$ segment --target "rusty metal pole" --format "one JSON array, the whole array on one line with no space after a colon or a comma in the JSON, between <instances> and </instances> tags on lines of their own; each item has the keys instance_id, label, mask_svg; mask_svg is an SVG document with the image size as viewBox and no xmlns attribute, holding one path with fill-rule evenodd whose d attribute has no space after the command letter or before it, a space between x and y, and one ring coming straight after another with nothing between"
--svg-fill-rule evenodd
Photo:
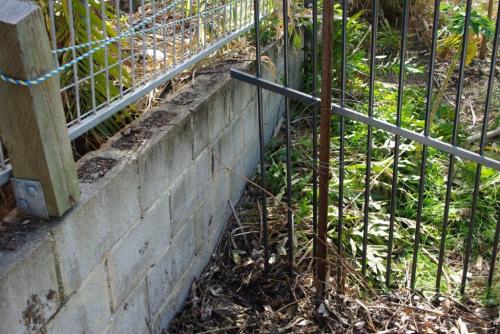
<instances>
[{"instance_id":1,"label":"rusty metal pole","mask_svg":"<svg viewBox=\"0 0 500 334\"><path fill-rule=\"evenodd\" d=\"M327 237L328 203L329 166L330 144L331 96L332 81L331 79L332 71L332 35L333 13L333 0L323 0L323 7L322 32L323 47L322 54L322 77L321 90L320 121L319 174L318 233L316 280L316 285L320 288L319 291L323 290L325 286L328 271L327 258Z\"/></svg>"},{"instance_id":2,"label":"rusty metal pole","mask_svg":"<svg viewBox=\"0 0 500 334\"><path fill-rule=\"evenodd\" d=\"M480 59L484 59L486 58L487 48L487 40L484 34L482 36L482 41L480 49ZM493 0L489 0L488 5L487 17L490 19L492 18L493 12Z\"/></svg>"}]
</instances>

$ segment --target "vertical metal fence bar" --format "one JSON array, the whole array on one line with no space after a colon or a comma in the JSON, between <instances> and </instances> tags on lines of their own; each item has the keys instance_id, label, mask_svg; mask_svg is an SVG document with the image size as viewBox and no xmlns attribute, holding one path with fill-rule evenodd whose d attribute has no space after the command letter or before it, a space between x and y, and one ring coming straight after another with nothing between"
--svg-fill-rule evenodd
<instances>
[{"instance_id":1,"label":"vertical metal fence bar","mask_svg":"<svg viewBox=\"0 0 500 334\"><path fill-rule=\"evenodd\" d=\"M109 59L108 46L107 43L104 47L104 53L105 61L104 59L105 73L105 79L106 99L107 105L109 105L110 101L110 96L109 73ZM106 3L103 1L101 1L101 10L102 24L102 28L103 38L106 39L108 38L106 21L107 23Z\"/></svg>"},{"instance_id":2,"label":"vertical metal fence bar","mask_svg":"<svg viewBox=\"0 0 500 334\"><path fill-rule=\"evenodd\" d=\"M129 40L131 51L131 79L132 89L135 89L135 42L134 35L131 35ZM129 0L129 24L131 28L134 24L133 0Z\"/></svg>"},{"instance_id":3,"label":"vertical metal fence bar","mask_svg":"<svg viewBox=\"0 0 500 334\"><path fill-rule=\"evenodd\" d=\"M239 25L238 29L241 29L243 22L243 0L237 0L240 6L239 17Z\"/></svg>"},{"instance_id":4,"label":"vertical metal fence bar","mask_svg":"<svg viewBox=\"0 0 500 334\"><path fill-rule=\"evenodd\" d=\"M228 27L228 32L230 33L232 31L233 17L234 17L233 13L233 9L232 7L233 1L229 0L228 7L229 14Z\"/></svg>"},{"instance_id":5,"label":"vertical metal fence bar","mask_svg":"<svg viewBox=\"0 0 500 334\"><path fill-rule=\"evenodd\" d=\"M48 6L49 8L49 17L50 23L49 21L50 27L50 37L52 50L56 50L57 48L57 41L55 25L55 19L54 4L54 0L49 0ZM58 64L58 57L57 53L54 53L54 55L55 63Z\"/></svg>"},{"instance_id":6,"label":"vertical metal fence bar","mask_svg":"<svg viewBox=\"0 0 500 334\"><path fill-rule=\"evenodd\" d=\"M498 36L500 32L500 5L499 3L498 8L495 34L493 42L492 55L490 66L490 71L488 81L487 91L481 136L480 143L479 154L483 156L485 148L489 117L491 105L491 102L496 71L496 62L498 47ZM482 168L482 164L477 164L476 170L471 216L469 221L465 255L463 269L460 291L463 295L465 288L470 258L470 254L472 246L476 215L480 186Z\"/></svg>"},{"instance_id":7,"label":"vertical metal fence bar","mask_svg":"<svg viewBox=\"0 0 500 334\"><path fill-rule=\"evenodd\" d=\"M89 67L90 79L91 87L92 113L96 113L96 105L95 86L94 67L93 56L92 53L89 57ZM87 42L90 43L92 42L91 25L90 11L89 4L88 0L84 0L83 4L85 5L86 24ZM92 51L92 46L89 44L89 51Z\"/></svg>"},{"instance_id":8,"label":"vertical metal fence bar","mask_svg":"<svg viewBox=\"0 0 500 334\"><path fill-rule=\"evenodd\" d=\"M388 247L386 265L386 286L390 286L391 269L393 246L394 226L395 216L398 179L398 170L400 146L400 136L396 134L395 139L392 184L390 206L389 236L388 241ZM404 0L403 11L403 26L401 32L401 46L400 53L399 76L399 81L397 103L396 126L401 127L401 116L403 104L404 88L404 80L407 45L408 23L408 12L409 0Z\"/></svg>"},{"instance_id":9,"label":"vertical metal fence bar","mask_svg":"<svg viewBox=\"0 0 500 334\"><path fill-rule=\"evenodd\" d=\"M247 26L245 25L252 23L251 18L249 14L251 14L251 8L249 6L249 0L245 0L245 19L246 17L245 24L243 25Z\"/></svg>"},{"instance_id":10,"label":"vertical metal fence bar","mask_svg":"<svg viewBox=\"0 0 500 334\"><path fill-rule=\"evenodd\" d=\"M172 17L173 17L172 30L173 30L172 37L172 66L175 66L177 62L176 49L176 45L177 25L177 21L176 10L176 6L174 6L172 10L173 10Z\"/></svg>"},{"instance_id":11,"label":"vertical metal fence bar","mask_svg":"<svg viewBox=\"0 0 500 334\"><path fill-rule=\"evenodd\" d=\"M190 15L189 24L189 56L193 55L192 54L192 41L194 32L193 15L193 0L189 0L189 17Z\"/></svg>"},{"instance_id":12,"label":"vertical metal fence bar","mask_svg":"<svg viewBox=\"0 0 500 334\"><path fill-rule=\"evenodd\" d=\"M262 88L258 87L257 88L258 117L259 145L260 167L261 181L261 188L260 196L261 196L263 232L264 242L264 267L266 272L269 272L269 248L268 225L267 203L266 196L266 176L265 153L264 122L264 118L262 100ZM261 53L260 30L260 23L259 19L260 15L259 9L260 9L260 0L254 0L254 22L255 32L256 50L255 48L256 56L256 73L257 77L261 77Z\"/></svg>"},{"instance_id":13,"label":"vertical metal fence bar","mask_svg":"<svg viewBox=\"0 0 500 334\"><path fill-rule=\"evenodd\" d=\"M122 58L122 44L121 39L118 39L117 42L118 53L117 55L118 61L117 59L118 69L118 76L120 97L123 97L123 79ZM121 24L120 20L121 14L120 4L120 0L116 0L116 25L117 35L121 35Z\"/></svg>"},{"instance_id":14,"label":"vertical metal fence bar","mask_svg":"<svg viewBox=\"0 0 500 334\"><path fill-rule=\"evenodd\" d=\"M457 142L457 138L459 121L459 116L461 108L462 92L463 86L465 65L467 53L468 39L468 32L470 23L470 19L472 7L472 0L467 0L464 28L462 40L461 58L459 72L459 80L457 86L457 91L455 105L455 114L454 116L451 145L456 146ZM444 262L444 246L446 239L446 232L449 220L449 209L451 201L451 194L453 182L455 157L454 155L450 155L448 170L447 187L446 192L443 223L442 232L442 237L440 241L440 252L443 251L438 261L438 277L440 278L442 274L442 270ZM420 238L420 229L421 225L416 226L415 244L414 257L412 265L411 286L414 290L416 277L417 255ZM467 250L465 256L468 257L469 248L469 244L467 244Z\"/></svg>"},{"instance_id":15,"label":"vertical metal fence bar","mask_svg":"<svg viewBox=\"0 0 500 334\"><path fill-rule=\"evenodd\" d=\"M427 81L427 91L424 124L424 135L428 137L430 128L430 115L432 107L433 91L433 83L435 67L436 46L437 44L440 7L441 0L435 0L434 6L432 39L431 46L431 52L429 62L429 69ZM422 220L422 213L424 197L425 183L426 174L427 154L428 149L427 145L423 145L422 150L422 154L420 168L419 192L417 206L416 225L420 225ZM414 251L413 258L414 263L416 260L416 254Z\"/></svg>"},{"instance_id":16,"label":"vertical metal fence bar","mask_svg":"<svg viewBox=\"0 0 500 334\"><path fill-rule=\"evenodd\" d=\"M186 16L186 12L185 14L186 7L185 2L189 1L188 0L184 0L182 3L181 13L182 15L181 22L181 60L180 58L181 63L184 62L185 48L185 44L184 46L185 40L185 26L186 20L185 22Z\"/></svg>"},{"instance_id":17,"label":"vertical metal fence bar","mask_svg":"<svg viewBox=\"0 0 500 334\"><path fill-rule=\"evenodd\" d=\"M197 25L197 42L196 40L197 48L197 52L199 52L201 50L200 39L201 18L200 9L200 0L196 0L196 16L195 14L197 21L196 19Z\"/></svg>"},{"instance_id":18,"label":"vertical metal fence bar","mask_svg":"<svg viewBox=\"0 0 500 334\"><path fill-rule=\"evenodd\" d=\"M231 1L231 5L233 18L232 27L232 31L237 30L238 25L238 21L237 18L238 18L237 14L238 4L237 0L235 1Z\"/></svg>"},{"instance_id":19,"label":"vertical metal fence bar","mask_svg":"<svg viewBox=\"0 0 500 334\"><path fill-rule=\"evenodd\" d=\"M76 63L72 66L74 89L75 95L76 117L76 121L79 122L81 121L80 98L79 85L78 70L78 66ZM68 8L68 12L70 23L70 42L71 46L75 46L75 35L74 24L73 7L72 0L67 1ZM77 58L76 50L72 48L72 54L73 60Z\"/></svg>"},{"instance_id":20,"label":"vertical metal fence bar","mask_svg":"<svg viewBox=\"0 0 500 334\"><path fill-rule=\"evenodd\" d=\"M212 14L210 16L211 22L210 26L210 30L215 38L216 39L218 38L217 31L215 23L215 16L213 11Z\"/></svg>"},{"instance_id":21,"label":"vertical metal fence bar","mask_svg":"<svg viewBox=\"0 0 500 334\"><path fill-rule=\"evenodd\" d=\"M338 253L337 266L337 280L338 290L341 294L343 292L342 263L343 250L342 237L343 233L344 197L344 183L345 171L344 167L345 163L345 121L344 117L340 116L339 123L339 172L338 205L338 221L337 236L338 242L337 249ZM345 107L346 93L347 67L347 1L342 1L342 47L341 51L342 55L341 66L341 89L340 104L343 109Z\"/></svg>"},{"instance_id":22,"label":"vertical metal fence bar","mask_svg":"<svg viewBox=\"0 0 500 334\"><path fill-rule=\"evenodd\" d=\"M204 38L203 42L205 48L207 44L207 40L208 34L207 36L208 26L208 1L206 0L204 0L204 6L205 4L204 11Z\"/></svg>"},{"instance_id":23,"label":"vertical metal fence bar","mask_svg":"<svg viewBox=\"0 0 500 334\"><path fill-rule=\"evenodd\" d=\"M156 34L157 30L156 29L157 25L156 18L154 18L151 23L153 30L152 29L153 41L153 78L156 78L157 74L157 39ZM151 3L153 16L157 13L156 8L156 0L152 0Z\"/></svg>"},{"instance_id":24,"label":"vertical metal fence bar","mask_svg":"<svg viewBox=\"0 0 500 334\"><path fill-rule=\"evenodd\" d=\"M167 46L167 34L168 30L167 17L167 13L165 12L162 14L163 18L162 23L163 27L162 31L163 57L163 63L164 65L163 72L168 68L167 51L168 53ZM162 0L162 10L166 8L167 4L165 0ZM173 21L175 21L175 18L173 18Z\"/></svg>"},{"instance_id":25,"label":"vertical metal fence bar","mask_svg":"<svg viewBox=\"0 0 500 334\"><path fill-rule=\"evenodd\" d=\"M147 83L146 82L147 69L146 58L146 38L144 30L146 29L145 25L140 26L142 30L141 37L142 65L143 79L141 84ZM144 6L144 0L141 0L141 21L144 21L145 17Z\"/></svg>"},{"instance_id":26,"label":"vertical metal fence bar","mask_svg":"<svg viewBox=\"0 0 500 334\"><path fill-rule=\"evenodd\" d=\"M244 25L247 25L249 23L248 14L248 0L244 0Z\"/></svg>"},{"instance_id":27,"label":"vertical metal fence bar","mask_svg":"<svg viewBox=\"0 0 500 334\"><path fill-rule=\"evenodd\" d=\"M315 263L317 260L317 238L318 192L318 128L318 107L314 107L313 111L312 128L312 141L313 139L312 148L313 176L312 193L313 199L312 203L313 207L313 258ZM317 96L318 84L317 78L318 76L318 41L317 37L318 33L318 4L317 0L312 0L312 19L313 23L312 32L312 73L313 77L312 84L313 96Z\"/></svg>"},{"instance_id":28,"label":"vertical metal fence bar","mask_svg":"<svg viewBox=\"0 0 500 334\"><path fill-rule=\"evenodd\" d=\"M487 287L487 294L490 295L493 282L493 277L494 279L496 261L499 243L500 231L500 207L498 210L498 215L496 227L496 231L494 239L492 253L490 261L490 267L488 276Z\"/></svg>"},{"instance_id":29,"label":"vertical metal fence bar","mask_svg":"<svg viewBox=\"0 0 500 334\"><path fill-rule=\"evenodd\" d=\"M372 126L368 125L366 161L365 189L364 200L363 232L362 259L362 274L366 274L367 260L367 252L369 215L370 193L371 174L372 146ZM371 13L372 24L370 52L371 53L370 60L369 96L368 114L369 118L373 116L374 102L375 69L376 55L377 30L378 20L378 0L372 0L372 9Z\"/></svg>"},{"instance_id":30,"label":"vertical metal fence bar","mask_svg":"<svg viewBox=\"0 0 500 334\"><path fill-rule=\"evenodd\" d=\"M291 174L292 170L291 165L291 125L290 118L289 101L287 97L285 97L286 138L286 150L287 190L287 212L288 234L288 260L289 264L288 269L289 276L293 276L294 249L293 251L293 231L294 227L293 225L292 202L292 183ZM283 56L284 64L284 79L283 83L285 87L288 87L289 81L289 57L288 50L289 52L288 18L288 0L283 0L283 22L284 44Z\"/></svg>"},{"instance_id":31,"label":"vertical metal fence bar","mask_svg":"<svg viewBox=\"0 0 500 334\"><path fill-rule=\"evenodd\" d=\"M226 17L227 5L224 0L223 9L223 13L222 18L223 22L222 26L223 32L223 36L226 36L227 34L227 24Z\"/></svg>"}]
</instances>

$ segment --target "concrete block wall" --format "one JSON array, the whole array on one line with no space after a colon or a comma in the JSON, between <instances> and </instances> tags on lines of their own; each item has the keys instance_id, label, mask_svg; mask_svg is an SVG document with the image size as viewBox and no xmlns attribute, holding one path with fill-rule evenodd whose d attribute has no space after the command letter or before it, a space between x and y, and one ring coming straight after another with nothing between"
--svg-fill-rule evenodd
<instances>
[{"instance_id":1,"label":"concrete block wall","mask_svg":"<svg viewBox=\"0 0 500 334\"><path fill-rule=\"evenodd\" d=\"M229 79L229 65L224 65L209 74L199 73L193 83L168 98L165 103L142 117L100 149L87 155L79 163L83 196L78 205L59 221L48 223L26 236L26 243L13 252L0 251L0 333L161 333L175 314L182 306L192 284L207 264L221 232L231 213L228 201L237 203L247 182L227 169L247 177L251 176L259 160L256 87ZM266 139L269 140L283 111L284 101L280 96L264 91ZM281 43L276 43L265 51L276 67L264 66L265 77L270 79L280 78L283 68ZM291 83L299 89L301 79L301 50L292 50L290 60ZM253 73L254 63L233 65Z\"/></svg>"}]
</instances>

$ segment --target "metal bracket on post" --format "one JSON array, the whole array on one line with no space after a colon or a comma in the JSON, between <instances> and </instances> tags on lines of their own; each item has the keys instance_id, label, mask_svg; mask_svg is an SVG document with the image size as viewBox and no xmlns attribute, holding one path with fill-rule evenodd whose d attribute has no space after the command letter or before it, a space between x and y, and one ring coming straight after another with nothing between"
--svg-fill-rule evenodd
<instances>
[{"instance_id":1,"label":"metal bracket on post","mask_svg":"<svg viewBox=\"0 0 500 334\"><path fill-rule=\"evenodd\" d=\"M42 185L39 181L12 178L13 188L17 205L19 209L25 213L36 217L43 218L49 218L48 208L47 207L43 190Z\"/></svg>"}]
</instances>

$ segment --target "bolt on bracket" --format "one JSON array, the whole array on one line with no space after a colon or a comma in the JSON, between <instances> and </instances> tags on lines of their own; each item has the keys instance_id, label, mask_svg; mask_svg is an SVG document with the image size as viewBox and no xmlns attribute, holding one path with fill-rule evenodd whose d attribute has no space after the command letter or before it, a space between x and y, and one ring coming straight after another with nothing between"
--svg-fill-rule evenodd
<instances>
[{"instance_id":1,"label":"bolt on bracket","mask_svg":"<svg viewBox=\"0 0 500 334\"><path fill-rule=\"evenodd\" d=\"M26 214L40 218L49 218L49 216L42 185L39 181L30 180L13 178L11 179L15 196L17 207Z\"/></svg>"}]
</instances>

